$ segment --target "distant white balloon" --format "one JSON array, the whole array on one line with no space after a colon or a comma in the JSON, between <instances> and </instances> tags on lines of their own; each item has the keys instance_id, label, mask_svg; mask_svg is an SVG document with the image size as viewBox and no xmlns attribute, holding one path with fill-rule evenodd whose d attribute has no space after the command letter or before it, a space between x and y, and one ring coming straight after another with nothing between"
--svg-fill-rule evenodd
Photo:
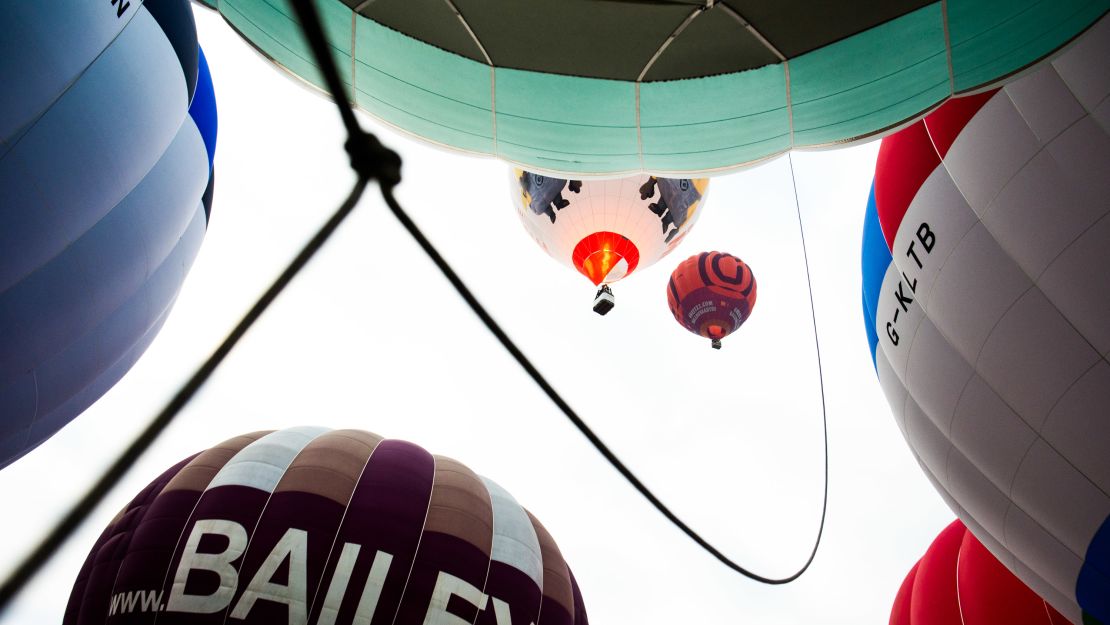
<instances>
[{"instance_id":1,"label":"distant white balloon","mask_svg":"<svg viewBox=\"0 0 1110 625\"><path fill-rule=\"evenodd\" d=\"M577 270L598 286L613 283L629 275L639 268L650 266L674 249L697 220L708 189L708 179L674 179L643 175L614 179L567 180L511 169L511 185L514 204L525 228L541 248L555 259Z\"/></svg>"}]
</instances>

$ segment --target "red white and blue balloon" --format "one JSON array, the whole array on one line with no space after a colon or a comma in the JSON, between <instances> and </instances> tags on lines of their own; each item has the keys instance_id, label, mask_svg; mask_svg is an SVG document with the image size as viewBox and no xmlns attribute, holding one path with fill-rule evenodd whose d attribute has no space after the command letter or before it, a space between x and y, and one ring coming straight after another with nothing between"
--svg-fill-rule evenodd
<instances>
[{"instance_id":1,"label":"red white and blue balloon","mask_svg":"<svg viewBox=\"0 0 1110 625\"><path fill-rule=\"evenodd\" d=\"M1110 340L1110 22L1105 17L1062 54L998 90L951 101L916 124L883 140L864 228L863 259L864 311L877 373L900 428L927 476L969 529L1010 570L1073 622L1110 622Z\"/></svg>"}]
</instances>

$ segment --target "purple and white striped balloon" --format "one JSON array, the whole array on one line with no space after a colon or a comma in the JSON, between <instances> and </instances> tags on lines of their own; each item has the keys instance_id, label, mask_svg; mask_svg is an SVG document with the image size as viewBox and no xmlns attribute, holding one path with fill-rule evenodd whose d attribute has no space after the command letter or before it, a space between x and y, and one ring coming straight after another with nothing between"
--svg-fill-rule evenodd
<instances>
[{"instance_id":1,"label":"purple and white striped balloon","mask_svg":"<svg viewBox=\"0 0 1110 625\"><path fill-rule=\"evenodd\" d=\"M579 588L547 530L503 489L452 459L433 455L414 444L361 431L300 427L238 436L176 464L152 482L116 516L94 546L75 582L63 622L67 625L142 623L255 623L301 625L588 625Z\"/></svg>"}]
</instances>

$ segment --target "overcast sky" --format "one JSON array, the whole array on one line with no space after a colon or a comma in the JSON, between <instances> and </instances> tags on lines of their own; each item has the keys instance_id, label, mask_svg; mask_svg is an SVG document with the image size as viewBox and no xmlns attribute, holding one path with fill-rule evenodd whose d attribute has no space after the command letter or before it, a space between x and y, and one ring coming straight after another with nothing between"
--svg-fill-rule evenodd
<instances>
[{"instance_id":1,"label":"overcast sky","mask_svg":"<svg viewBox=\"0 0 1110 625\"><path fill-rule=\"evenodd\" d=\"M581 586L592 623L603 625L885 623L900 580L952 516L920 472L888 411L874 374L864 334L860 301L860 231L878 143L793 156L812 272L828 402L830 461L829 510L824 539L811 570L790 586L766 587L731 573L668 524L603 461L506 354L387 211L374 186L332 241L264 316L189 407L5 615L4 623L59 623L72 582L96 536L120 507L169 464L239 433L304 424L362 428L454 457L505 487L550 529ZM702 216L675 254L615 285L617 308L604 318L590 311L594 288L583 276L547 257L524 231L510 204L508 165L426 146L361 116L363 124L405 159L399 200L528 356L600 435L665 502L741 564L767 576L787 576L805 561L817 531L822 489L822 432L817 366L789 162L784 158L712 180ZM214 208L206 241L162 333L132 371L96 405L35 451L0 473L6 513L0 517L0 562L10 569L162 406L349 191L352 183L335 106L270 66L213 13L196 8L199 35L212 69L220 115ZM664 287L671 269L689 255L715 248L748 261L758 279L759 299L751 319L718 350L679 327L668 312Z\"/></svg>"}]
</instances>

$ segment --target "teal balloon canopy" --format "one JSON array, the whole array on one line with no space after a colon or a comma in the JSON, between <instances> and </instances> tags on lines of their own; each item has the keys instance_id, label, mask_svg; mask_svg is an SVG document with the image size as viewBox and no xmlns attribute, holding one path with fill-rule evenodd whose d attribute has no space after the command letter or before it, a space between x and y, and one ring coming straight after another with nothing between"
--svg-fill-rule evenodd
<instances>
[{"instance_id":1,"label":"teal balloon canopy","mask_svg":"<svg viewBox=\"0 0 1110 625\"><path fill-rule=\"evenodd\" d=\"M529 170L556 174L616 175L640 172L686 174L734 169L796 148L828 146L869 138L919 117L949 97L992 85L1046 57L1084 31L1110 8L1110 0L862 0L835 2L798 0L317 0L331 48L357 106L389 125L438 145L511 161ZM275 64L316 86L323 83L287 0L203 0L222 14L232 27Z\"/></svg>"}]
</instances>

